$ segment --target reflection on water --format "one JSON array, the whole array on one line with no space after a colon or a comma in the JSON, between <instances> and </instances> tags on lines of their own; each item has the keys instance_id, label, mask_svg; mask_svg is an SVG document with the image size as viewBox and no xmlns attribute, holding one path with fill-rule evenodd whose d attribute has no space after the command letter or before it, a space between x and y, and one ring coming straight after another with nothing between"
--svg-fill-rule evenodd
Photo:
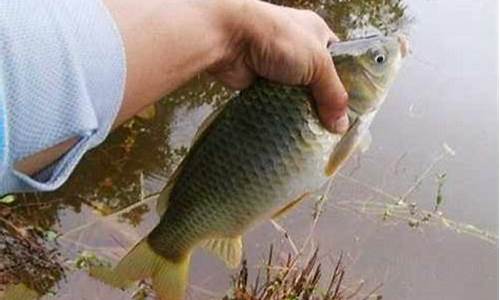
<instances>
[{"instance_id":1,"label":"reflection on water","mask_svg":"<svg viewBox=\"0 0 500 300\"><path fill-rule=\"evenodd\" d=\"M269 1L280 5L285 5L313 10L321 15L338 36L341 39L348 39L378 33L382 33L386 34L391 32L404 30L411 19L406 13L406 4L400 0L389 0L385 1L375 0L363 1L359 0L337 1L279 0Z\"/></svg>"},{"instance_id":2,"label":"reflection on water","mask_svg":"<svg viewBox=\"0 0 500 300\"><path fill-rule=\"evenodd\" d=\"M496 75L482 72L496 59L496 34L482 31L494 26L494 18L481 18L495 4L492 0L476 5L474 1L409 3L393 0L309 1L277 0L272 2L315 10L322 15L342 40L378 31L386 33L405 26L412 20L415 54L408 61L373 129L374 141L371 149L361 157L355 157L336 179L313 237L321 244L325 266L329 265L328 255L346 251L352 284L364 279L371 287L384 283L383 293L389 299L445 299L496 298L497 266L497 237L468 224L476 224L495 232L498 224L496 210L498 173L491 166L497 166L496 95ZM101 285L76 266L84 250L110 261L117 260L133 242L144 236L157 220L154 210L154 194L159 192L187 150L197 127L209 112L229 99L233 93L205 77L200 77L156 105L154 113L146 118L136 118L114 132L105 143L87 155L64 187L53 193L18 195L12 204L0 204L0 290L9 285L23 283L42 294L54 294L59 299L79 299L74 291L86 291L88 297L122 299L124 294ZM194 258L191 293L193 299L205 299L223 294L228 286L230 272L211 257L199 252ZM253 231L246 239L246 252L250 262L259 262L271 241L288 252L290 243L267 223ZM471 58L472 68L460 68L456 62L466 64L459 55L447 55L450 47L444 40L454 43L458 39L463 47L477 35L488 45L483 56ZM282 224L294 239L302 240L310 231L312 204L302 207ZM461 92L471 99L482 98L482 108L472 108L476 115L483 116L476 127L454 128L466 118L463 107L471 106L456 91L456 84L465 84L466 80L474 80L472 88ZM447 174L439 199L437 175ZM464 34L452 38L465 18L471 21L459 29ZM467 292L457 291L456 285L467 286ZM469 57L477 52L470 45ZM483 157L486 161L478 161L473 157ZM441 35L434 31L440 25ZM458 108L449 103L461 103ZM441 18L445 13L449 20Z\"/></svg>"},{"instance_id":3,"label":"reflection on water","mask_svg":"<svg viewBox=\"0 0 500 300\"><path fill-rule=\"evenodd\" d=\"M70 179L60 190L50 193L28 194L16 195L16 201L10 205L0 206L0 221L2 232L0 243L0 284L23 282L42 293L46 292L53 286L47 281L57 281L61 278L63 271L58 260L52 259L49 254L58 248L40 243L44 232L62 233L71 228L85 222L88 218L83 217L75 221L74 214L94 214L105 216L124 209L139 201L147 193L159 192L164 183L179 161L187 152L186 146L170 145L169 138L175 110L181 105L191 110L203 105L209 105L216 107L229 98L230 92L206 78L197 78L193 83L170 96L155 105L154 114L150 114L147 119L137 117L112 133L104 144L85 156ZM148 206L139 206L120 215L120 220L135 226L142 222L150 210ZM42 252L33 258L30 254L33 248ZM45 272L58 275L41 276ZM35 242L35 247L26 245ZM69 211L72 218L66 217ZM30 262L26 264L18 263L24 261ZM18 234L21 229L24 234ZM37 269L41 271L32 272Z\"/></svg>"}]
</instances>

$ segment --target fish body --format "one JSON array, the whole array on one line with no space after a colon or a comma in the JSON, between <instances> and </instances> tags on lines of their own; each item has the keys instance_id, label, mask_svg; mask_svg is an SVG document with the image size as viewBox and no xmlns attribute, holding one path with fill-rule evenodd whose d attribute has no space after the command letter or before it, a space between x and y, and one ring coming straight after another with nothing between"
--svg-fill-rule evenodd
<instances>
[{"instance_id":1,"label":"fish body","mask_svg":"<svg viewBox=\"0 0 500 300\"><path fill-rule=\"evenodd\" d=\"M116 270L132 279L152 277L154 287L161 299L174 300L183 298L190 255L197 246L205 247L221 257L231 267L237 266L241 259L241 236L258 222L283 214L308 194L318 189L331 177L356 148L367 133L368 128L385 97L388 89L398 70L406 46L400 36L378 37L363 40L339 43L330 50L340 77L349 94L349 115L352 126L345 135L333 134L322 127L317 116L308 88L295 86L285 86L260 79L249 88L241 92L224 107L201 133L159 198L159 205L165 207L160 224L120 262Z\"/></svg>"},{"instance_id":2,"label":"fish body","mask_svg":"<svg viewBox=\"0 0 500 300\"><path fill-rule=\"evenodd\" d=\"M177 177L168 197L168 207L160 223L148 237L148 241L153 248L172 256L181 255L204 240L240 236L253 224L276 213L291 200L296 199L303 194L314 190L328 179L325 168L334 145L340 140L341 136L332 134L322 127L315 114L304 87L288 87L259 80L254 86L230 101L199 139L181 167L182 171Z\"/></svg>"}]
</instances>

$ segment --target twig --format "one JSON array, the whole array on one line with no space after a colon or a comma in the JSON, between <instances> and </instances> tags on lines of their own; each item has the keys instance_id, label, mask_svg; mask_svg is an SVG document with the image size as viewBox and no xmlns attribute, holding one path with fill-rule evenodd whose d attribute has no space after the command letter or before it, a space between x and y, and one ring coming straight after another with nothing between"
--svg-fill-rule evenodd
<instances>
[{"instance_id":1,"label":"twig","mask_svg":"<svg viewBox=\"0 0 500 300\"><path fill-rule=\"evenodd\" d=\"M332 177L328 180L327 185L325 190L319 199L316 205L316 207L313 215L313 219L308 236L306 238L299 252L299 255L303 254L305 249L310 242L314 233L315 230L321 214L323 206L327 198L332 186L333 181L333 177Z\"/></svg>"},{"instance_id":2,"label":"twig","mask_svg":"<svg viewBox=\"0 0 500 300\"><path fill-rule=\"evenodd\" d=\"M137 207L150 202L155 199L157 198L155 197L161 193L157 192L149 195L143 198L143 200L137 202L121 210L114 213L101 218L95 220L72 229L60 235L56 238L57 240L62 239L67 239L68 236L92 226L100 222L104 222L113 218L119 215L130 211Z\"/></svg>"},{"instance_id":3,"label":"twig","mask_svg":"<svg viewBox=\"0 0 500 300\"><path fill-rule=\"evenodd\" d=\"M374 295L375 292L380 289L383 285L382 283L379 284L370 292L361 300L367 300L373 295Z\"/></svg>"},{"instance_id":4,"label":"twig","mask_svg":"<svg viewBox=\"0 0 500 300\"><path fill-rule=\"evenodd\" d=\"M299 255L299 251L295 243L289 234L287 230L274 220L272 219L270 219L270 223L274 226L275 229L284 235L291 247L295 255Z\"/></svg>"},{"instance_id":5,"label":"twig","mask_svg":"<svg viewBox=\"0 0 500 300\"><path fill-rule=\"evenodd\" d=\"M429 165L419 176L413 185L400 197L400 201L406 202L407 198L420 186L423 181L439 162L446 157L446 153L442 153L432 161Z\"/></svg>"},{"instance_id":6,"label":"twig","mask_svg":"<svg viewBox=\"0 0 500 300\"><path fill-rule=\"evenodd\" d=\"M20 229L11 222L8 220L0 216L0 221L4 223L4 224L8 226L18 234L23 237L25 237L26 236L26 232L24 230Z\"/></svg>"},{"instance_id":7,"label":"twig","mask_svg":"<svg viewBox=\"0 0 500 300\"><path fill-rule=\"evenodd\" d=\"M380 188L363 182L357 179L338 172L339 177L359 185L387 199L392 200L394 204L390 204L385 201L377 202L371 201L368 207L367 201L361 202L352 200L341 202L336 202L335 207L342 208L359 212L363 214L374 214L383 213L389 209L391 219L392 218L408 221L408 218L397 216L397 214L401 214L410 213L412 218L418 217L417 223L428 223L433 221L459 233L464 233L494 244L498 242L498 235L478 228L472 225L458 222L445 217L438 211L431 211L419 208L415 208L412 204L407 202L408 197L413 193L433 169L440 161L448 156L454 156L454 151L444 144L444 152L437 156L417 178L414 184L401 196L397 196L387 192ZM361 211L357 206L362 205Z\"/></svg>"}]
</instances>

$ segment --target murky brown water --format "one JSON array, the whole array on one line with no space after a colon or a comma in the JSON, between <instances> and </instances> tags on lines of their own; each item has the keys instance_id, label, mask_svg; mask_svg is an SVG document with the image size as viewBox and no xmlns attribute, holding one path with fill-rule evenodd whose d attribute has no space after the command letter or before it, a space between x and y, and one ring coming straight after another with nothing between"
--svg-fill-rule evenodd
<instances>
[{"instance_id":1,"label":"murky brown water","mask_svg":"<svg viewBox=\"0 0 500 300\"><path fill-rule=\"evenodd\" d=\"M413 50L372 129L373 142L369 151L352 159L335 180L313 236L314 243L319 244L324 270L333 263L340 252L344 252L348 278L345 284L354 288L363 282L365 293L383 283L378 292L386 299L498 299L498 126L496 1L459 0L411 1L407 8L399 1L353 1L325 5L321 10L341 37L363 34L366 24L388 31L402 26L409 32ZM75 266L93 260L82 256L94 255L111 262L115 261L156 223L152 193L158 192L188 148L198 125L211 110L228 99L232 93L204 78L199 79L156 106L156 116L152 119L136 119L112 134L106 143L88 155L67 184L57 193L18 196L13 204L0 204L0 283L2 287L21 282L56 299L124 299L125 292L108 287ZM227 290L232 272L225 269L222 263L199 250L192 262L190 295L192 299L220 298ZM289 242L269 224L262 224L245 238L245 252L252 266L258 266L272 242L284 252L292 251ZM314 203L312 199L281 222L297 245L301 245L310 230ZM438 186L437 176L446 173L442 190L443 202L440 206L441 216L434 211ZM295 5L319 7L306 1L278 1Z\"/></svg>"}]
</instances>

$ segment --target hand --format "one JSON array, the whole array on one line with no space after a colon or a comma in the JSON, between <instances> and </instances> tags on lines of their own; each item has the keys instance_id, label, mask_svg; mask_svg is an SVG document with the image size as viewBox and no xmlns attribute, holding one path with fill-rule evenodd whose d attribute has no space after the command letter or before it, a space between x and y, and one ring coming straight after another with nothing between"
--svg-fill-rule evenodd
<instances>
[{"instance_id":1,"label":"hand","mask_svg":"<svg viewBox=\"0 0 500 300\"><path fill-rule=\"evenodd\" d=\"M209 71L231 87L240 88L248 86L257 75L277 82L310 86L315 99L320 119L327 129L340 133L348 129L348 120L345 114L347 95L336 73L331 59L326 49L327 42L338 40L321 18L310 11L282 7L255 0L179 0L175 1L155 0L142 1L132 0L103 0L113 17L122 36L126 59L127 71L124 98L114 125L118 126L142 110L176 89L201 72ZM27 174L34 174L59 158L75 144L79 137L70 137L66 141L16 162L16 169Z\"/></svg>"},{"instance_id":2,"label":"hand","mask_svg":"<svg viewBox=\"0 0 500 300\"><path fill-rule=\"evenodd\" d=\"M231 34L230 45L222 59L208 70L230 87L237 89L245 88L252 83L257 75L280 83L310 86L315 100L320 119L326 128L334 132L343 133L347 130L349 125L346 113L347 94L336 72L331 58L327 50L327 44L339 40L320 16L311 11L278 6L255 0L246 0L235 15L237 19L232 25L233 30Z\"/></svg>"}]
</instances>

